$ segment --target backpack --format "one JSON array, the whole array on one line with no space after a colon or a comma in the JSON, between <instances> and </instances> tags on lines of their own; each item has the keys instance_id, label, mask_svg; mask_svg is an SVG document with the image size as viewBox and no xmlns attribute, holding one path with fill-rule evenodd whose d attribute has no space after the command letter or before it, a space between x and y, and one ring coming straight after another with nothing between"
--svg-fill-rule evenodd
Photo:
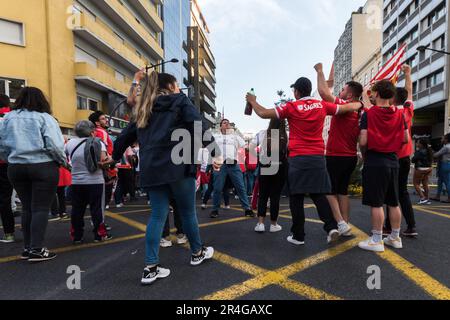
<instances>
[{"instance_id":1,"label":"backpack","mask_svg":"<svg viewBox=\"0 0 450 320\"><path fill-rule=\"evenodd\" d=\"M87 138L77 145L71 153L70 158L72 159L75 152L84 144L85 144L84 154L84 158L86 166L88 172L93 173L100 169L98 164L101 160L102 141L98 138Z\"/></svg>"}]
</instances>

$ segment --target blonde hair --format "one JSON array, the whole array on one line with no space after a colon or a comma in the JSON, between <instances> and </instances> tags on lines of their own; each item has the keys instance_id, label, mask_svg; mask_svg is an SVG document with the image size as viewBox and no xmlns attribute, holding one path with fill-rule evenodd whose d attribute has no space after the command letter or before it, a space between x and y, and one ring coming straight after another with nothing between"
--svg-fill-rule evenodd
<instances>
[{"instance_id":1,"label":"blonde hair","mask_svg":"<svg viewBox=\"0 0 450 320\"><path fill-rule=\"evenodd\" d=\"M152 114L154 104L158 96L158 90L159 86L158 77L158 73L155 71L151 71L150 75L146 75L144 79L144 85L142 86L140 95L137 98L137 103L133 111L133 116L137 124L137 128L142 129L147 127L150 118Z\"/></svg>"}]
</instances>

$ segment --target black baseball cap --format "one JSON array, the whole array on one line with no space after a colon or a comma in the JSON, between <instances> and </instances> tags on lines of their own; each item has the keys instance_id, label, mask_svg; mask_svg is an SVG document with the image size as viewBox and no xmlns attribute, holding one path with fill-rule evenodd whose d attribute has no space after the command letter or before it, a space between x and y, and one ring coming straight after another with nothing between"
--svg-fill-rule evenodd
<instances>
[{"instance_id":1,"label":"black baseball cap","mask_svg":"<svg viewBox=\"0 0 450 320\"><path fill-rule=\"evenodd\" d=\"M292 86L291 84L291 88L293 88L303 93L308 95L311 94L312 90L312 85L311 81L307 78L303 77L300 77Z\"/></svg>"}]
</instances>

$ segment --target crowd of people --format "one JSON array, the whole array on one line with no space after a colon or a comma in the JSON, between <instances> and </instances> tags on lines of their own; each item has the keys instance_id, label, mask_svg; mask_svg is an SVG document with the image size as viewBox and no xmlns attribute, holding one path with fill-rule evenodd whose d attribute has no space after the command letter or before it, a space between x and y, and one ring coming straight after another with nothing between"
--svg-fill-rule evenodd
<instances>
[{"instance_id":1,"label":"crowd of people","mask_svg":"<svg viewBox=\"0 0 450 320\"><path fill-rule=\"evenodd\" d=\"M278 223L281 197L288 196L293 220L288 242L296 246L305 245L305 197L311 198L324 225L326 240L330 244L342 237L351 237L349 183L361 155L363 160L363 205L371 207L372 237L358 244L361 249L383 253L386 245L398 249L403 248L401 236L418 237L413 206L408 190L408 181L412 162L415 170L413 182L422 206L440 200L445 185L450 203L450 134L442 138L443 148L435 153L426 140L419 140L414 148L411 134L414 112L412 93L411 68L405 64L402 69L406 80L405 88L395 87L390 80L377 81L367 90L357 82L348 82L336 98L323 74L323 64L316 64L319 98L312 97L312 82L306 78L300 78L291 86L296 100L283 103L275 108L266 108L259 104L255 96L248 94L245 99L259 117L269 120L268 128L262 131L248 144L236 133L228 119L221 120L219 132L211 134L195 106L179 89L177 79L165 73L139 71L136 75L127 101L133 113L132 121L114 141L108 132L108 117L100 110L74 126L74 137L63 137L57 120L52 116L52 108L40 89L31 87L24 87L12 105L7 96L0 96L0 210L4 234L0 242L15 243L15 225L11 199L14 189L21 201L24 248L21 259L33 262L53 260L57 256L45 247L45 234L49 220L70 221L71 242L77 246L85 240L85 212L89 206L94 242L112 240L111 229L105 222L105 213L113 200L116 208L122 208L126 199L133 201L138 196L145 196L152 209L146 233L145 266L141 282L147 285L170 275L170 270L160 265L159 250L171 246L169 215L173 213L178 245L189 243L191 252L190 264L196 267L214 256L214 248L204 246L200 235L196 206L197 194L201 199L201 208L206 209L212 197L211 219L219 218L221 208L230 209L230 196L238 199L246 217L257 218L255 233L265 233L268 207L270 214L270 233L277 233L283 230ZM184 160L181 164L173 160L173 151L180 141L172 141L172 132L184 130L201 143L192 143L180 153ZM436 159L438 163L438 190L435 198L430 198L429 180ZM324 121L330 115L332 119L327 146L323 139ZM196 123L202 123L201 137L196 137ZM408 227L401 232L402 214ZM387 219L383 207L387 205Z\"/></svg>"}]
</instances>

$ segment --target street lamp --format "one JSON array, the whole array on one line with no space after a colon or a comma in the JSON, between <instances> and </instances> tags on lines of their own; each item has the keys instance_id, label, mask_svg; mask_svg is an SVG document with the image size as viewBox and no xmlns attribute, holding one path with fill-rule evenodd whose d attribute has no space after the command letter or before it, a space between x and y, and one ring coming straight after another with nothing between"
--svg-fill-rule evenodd
<instances>
[{"instance_id":1,"label":"street lamp","mask_svg":"<svg viewBox=\"0 0 450 320\"><path fill-rule=\"evenodd\" d=\"M427 50L435 52L444 54L449 55L450 55L450 52L442 51L444 50L438 50L430 48L428 47L430 46L420 46L416 49L418 50L416 51L423 52Z\"/></svg>"},{"instance_id":2,"label":"street lamp","mask_svg":"<svg viewBox=\"0 0 450 320\"><path fill-rule=\"evenodd\" d=\"M178 59L174 58L173 59L159 63L154 65L150 63L151 64L145 67L146 74L151 69L155 69L156 67L164 65L170 63L178 63L179 61ZM121 106L127 103L128 98L125 98L119 102L119 104L115 107L111 113L111 117L113 117L116 112L118 111Z\"/></svg>"},{"instance_id":3,"label":"street lamp","mask_svg":"<svg viewBox=\"0 0 450 320\"><path fill-rule=\"evenodd\" d=\"M427 50L447 55L447 80L446 78L447 86L446 93L447 97L447 101L444 107L445 109L445 113L444 122L445 130L444 134L450 132L450 67L450 52L429 48L429 45L425 46L418 46L417 51L421 52L421 53L426 51ZM448 44L449 46L450 44L450 39L449 37ZM448 28L450 31L450 24L448 24Z\"/></svg>"}]
</instances>

